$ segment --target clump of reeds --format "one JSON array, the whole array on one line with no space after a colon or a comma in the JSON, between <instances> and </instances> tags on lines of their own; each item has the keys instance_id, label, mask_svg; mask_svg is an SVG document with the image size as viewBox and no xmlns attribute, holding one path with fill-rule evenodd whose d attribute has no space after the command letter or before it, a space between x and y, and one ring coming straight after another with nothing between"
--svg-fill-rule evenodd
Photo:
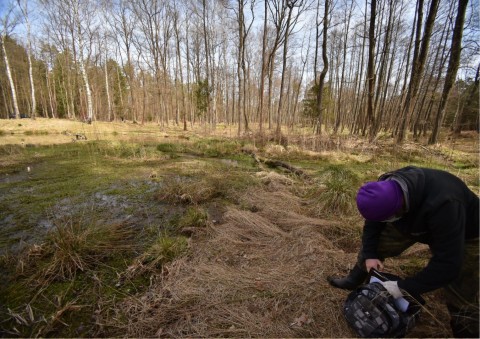
<instances>
[{"instance_id":1,"label":"clump of reeds","mask_svg":"<svg viewBox=\"0 0 480 339\"><path fill-rule=\"evenodd\" d=\"M232 171L224 173L217 171L212 173L206 173L201 177L197 176L193 177L187 176L172 176L164 178L161 188L155 195L155 199L161 201L176 204L189 204L196 205L210 201L216 198L227 198L231 196L232 191L238 191L256 182L255 178L239 173Z\"/></svg>"},{"instance_id":2,"label":"clump of reeds","mask_svg":"<svg viewBox=\"0 0 480 339\"><path fill-rule=\"evenodd\" d=\"M135 232L132 226L123 224L105 224L101 225L70 219L55 224L43 243L39 245L35 244L28 248L20 258L17 265L17 273L29 276L32 282L36 284L45 285L54 281L65 281L74 278L79 271L83 272L94 268L100 263L122 251L131 251L135 248L131 240L135 237Z\"/></svg>"},{"instance_id":3,"label":"clump of reeds","mask_svg":"<svg viewBox=\"0 0 480 339\"><path fill-rule=\"evenodd\" d=\"M160 270L162 269L165 264L177 259L182 255L185 254L188 248L188 239L183 236L171 236L164 234L157 237L150 246L146 249L144 253L134 259L124 272L120 275L119 284L122 284L124 281L133 279L135 277Z\"/></svg>"}]
</instances>

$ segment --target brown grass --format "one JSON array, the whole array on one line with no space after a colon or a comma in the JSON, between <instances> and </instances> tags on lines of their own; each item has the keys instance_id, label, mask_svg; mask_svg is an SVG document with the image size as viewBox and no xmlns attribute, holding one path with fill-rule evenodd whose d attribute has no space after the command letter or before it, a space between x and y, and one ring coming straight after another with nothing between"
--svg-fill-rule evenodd
<instances>
[{"instance_id":1,"label":"brown grass","mask_svg":"<svg viewBox=\"0 0 480 339\"><path fill-rule=\"evenodd\" d=\"M203 177L204 168L195 160L189 159L165 164L162 170L181 171L179 180L166 180L156 197L163 202L197 205L208 204L213 198L243 192L240 196L235 196L223 215L208 223L188 241L189 253L170 263L160 248L145 249L124 272L124 276L132 277L146 272L152 276L147 291L131 296L120 302L101 295L94 317L99 336L110 335L136 337L351 337L355 334L347 326L342 315L342 307L348 292L330 287L325 279L332 274L346 274L355 261L360 244L361 220L352 210L346 217L338 212L344 210L345 205L339 204L332 210L325 209L324 201L307 199L308 184L274 172L258 172L254 179L262 184L230 194L232 173ZM309 133L299 137L289 136L288 145L265 147L265 155L273 157L288 155L343 164L347 163L364 164L383 158L393 167L421 156L433 164L445 162L445 167L457 160L470 166L470 159L478 159L478 138L448 142L447 150L440 146L426 147L408 142L398 147L390 140L377 140L374 144L357 137L316 137ZM131 124L95 122L90 125L65 120L23 119L19 121L4 121L0 144L47 144L72 141L71 133L84 133L91 140L107 139L139 141L187 138L197 131L182 132L178 127L167 130L153 124L143 126ZM94 231L79 229L77 233L67 227L44 244L32 248L20 262L19 270L27 275L31 266L41 260L44 265L38 278L45 283L55 279L68 280L79 270L91 269L117 246L128 246L131 235L129 228L112 229L110 236L118 243L95 243ZM427 302L418 325L408 336L413 337L451 337L448 326L448 313L442 301L442 290L425 295ZM425 249L415 247L400 257L386 261L386 268L393 273L404 276L422 268L430 254ZM214 134L228 137L236 137L236 127L219 127ZM465 174L478 189L478 166ZM72 303L59 308L58 320L62 313L81 306ZM458 152L460 143L471 143L471 152ZM382 169L372 165L368 170L371 177L381 174ZM5 156L14 158L18 149L7 146ZM49 135L28 132L39 127ZM315 193L325 192L325 185ZM70 252L71 245L80 250ZM182 239L180 249L183 254L184 244Z\"/></svg>"},{"instance_id":2,"label":"brown grass","mask_svg":"<svg viewBox=\"0 0 480 339\"><path fill-rule=\"evenodd\" d=\"M210 225L206 234L192 239L190 255L165 266L162 275L156 277L156 281L146 293L126 300L117 306L114 313L101 321L117 329L123 335L130 337L349 337L354 336L344 321L341 309L348 292L330 287L326 280L327 276L337 272L346 273L348 263L353 264L357 255L353 252L346 253L333 244L330 234L339 228L346 227L339 223L306 216L304 202L292 193L288 181L271 175L263 188L252 189L241 197L239 206L256 207L245 210L233 207L227 209L222 223ZM448 329L444 326L446 314L434 298L429 298L429 304L423 316L422 323L410 335L414 337L429 335L450 336ZM352 246L358 250L359 238L355 237ZM389 268L395 269L397 263L389 262Z\"/></svg>"},{"instance_id":3,"label":"brown grass","mask_svg":"<svg viewBox=\"0 0 480 339\"><path fill-rule=\"evenodd\" d=\"M67 281L73 279L79 271L91 270L106 259L111 257L119 251L130 251L134 249L132 242L136 232L131 225L117 224L97 225L70 220L66 220L56 224L49 234L45 242L40 245L33 244L18 261L17 274L26 276L34 286L45 286L54 281Z\"/></svg>"}]
</instances>

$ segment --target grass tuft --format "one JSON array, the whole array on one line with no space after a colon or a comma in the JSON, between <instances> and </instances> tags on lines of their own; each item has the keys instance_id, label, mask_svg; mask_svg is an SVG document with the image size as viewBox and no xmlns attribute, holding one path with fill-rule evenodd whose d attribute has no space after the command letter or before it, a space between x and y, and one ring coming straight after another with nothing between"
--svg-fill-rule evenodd
<instances>
[{"instance_id":1,"label":"grass tuft","mask_svg":"<svg viewBox=\"0 0 480 339\"><path fill-rule=\"evenodd\" d=\"M185 148L182 144L174 143L160 143L162 144L158 144L156 148L157 150L158 151L166 153L173 153L184 152Z\"/></svg>"},{"instance_id":2,"label":"grass tuft","mask_svg":"<svg viewBox=\"0 0 480 339\"><path fill-rule=\"evenodd\" d=\"M142 160L154 158L158 158L158 154L153 147L149 146L149 145L131 142L116 142L106 143L100 142L95 144L95 148L99 153L109 157L125 159L132 160Z\"/></svg>"},{"instance_id":3,"label":"grass tuft","mask_svg":"<svg viewBox=\"0 0 480 339\"><path fill-rule=\"evenodd\" d=\"M111 257L120 251L133 251L134 247L131 241L135 235L133 228L122 224L97 225L74 220L67 220L60 224L56 224L42 245L33 245L27 250L17 264L17 272L26 276L31 276L33 284L46 285L54 281L67 281L73 279L79 270L83 272L92 269L102 262Z\"/></svg>"},{"instance_id":4,"label":"grass tuft","mask_svg":"<svg viewBox=\"0 0 480 339\"><path fill-rule=\"evenodd\" d=\"M178 228L191 227L206 227L208 220L208 215L204 209L196 206L189 206L185 212L178 222Z\"/></svg>"},{"instance_id":5,"label":"grass tuft","mask_svg":"<svg viewBox=\"0 0 480 339\"><path fill-rule=\"evenodd\" d=\"M233 171L224 173L220 172L207 173L200 177L178 176L172 176L165 178L162 186L154 196L155 200L174 204L197 205L207 202L216 198L229 198L237 192L257 182L249 176Z\"/></svg>"},{"instance_id":6,"label":"grass tuft","mask_svg":"<svg viewBox=\"0 0 480 339\"><path fill-rule=\"evenodd\" d=\"M355 199L359 178L354 172L342 165L330 165L321 174L322 185L318 185L313 189L308 192L308 196L312 199L312 206L311 211L316 217L327 214L342 215L351 215L355 210Z\"/></svg>"},{"instance_id":7,"label":"grass tuft","mask_svg":"<svg viewBox=\"0 0 480 339\"><path fill-rule=\"evenodd\" d=\"M147 250L140 256L136 258L130 266L120 275L120 281L127 281L139 276L145 275L146 273L153 272L162 268L166 264L186 253L188 248L188 238L181 236L170 236L165 234L159 236Z\"/></svg>"}]
</instances>

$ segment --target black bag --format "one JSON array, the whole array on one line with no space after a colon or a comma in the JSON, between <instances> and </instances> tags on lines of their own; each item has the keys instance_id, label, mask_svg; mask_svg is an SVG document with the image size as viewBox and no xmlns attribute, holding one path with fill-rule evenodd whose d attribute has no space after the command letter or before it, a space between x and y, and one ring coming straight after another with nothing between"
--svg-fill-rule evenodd
<instances>
[{"instance_id":1,"label":"black bag","mask_svg":"<svg viewBox=\"0 0 480 339\"><path fill-rule=\"evenodd\" d=\"M421 306L424 302L422 298L418 297L420 300L407 296L404 301L409 304L407 310L403 312L397 302L383 286L380 282L370 282L359 287L348 295L343 309L346 320L352 329L361 337L404 337L415 325L420 313ZM372 275L383 281L390 280L399 280L397 279L391 279L396 276L390 275L387 279L385 275L374 271Z\"/></svg>"}]
</instances>

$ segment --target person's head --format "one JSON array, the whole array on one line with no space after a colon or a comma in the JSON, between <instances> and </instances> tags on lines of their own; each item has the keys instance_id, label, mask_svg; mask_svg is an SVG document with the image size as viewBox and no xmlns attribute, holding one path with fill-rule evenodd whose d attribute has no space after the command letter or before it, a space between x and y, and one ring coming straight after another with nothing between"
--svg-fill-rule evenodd
<instances>
[{"instance_id":1,"label":"person's head","mask_svg":"<svg viewBox=\"0 0 480 339\"><path fill-rule=\"evenodd\" d=\"M398 219L403 210L404 200L402 189L396 181L392 180L388 180L386 181L368 182L359 189L356 200L358 209L361 214L366 220L375 221L392 221Z\"/></svg>"}]
</instances>

